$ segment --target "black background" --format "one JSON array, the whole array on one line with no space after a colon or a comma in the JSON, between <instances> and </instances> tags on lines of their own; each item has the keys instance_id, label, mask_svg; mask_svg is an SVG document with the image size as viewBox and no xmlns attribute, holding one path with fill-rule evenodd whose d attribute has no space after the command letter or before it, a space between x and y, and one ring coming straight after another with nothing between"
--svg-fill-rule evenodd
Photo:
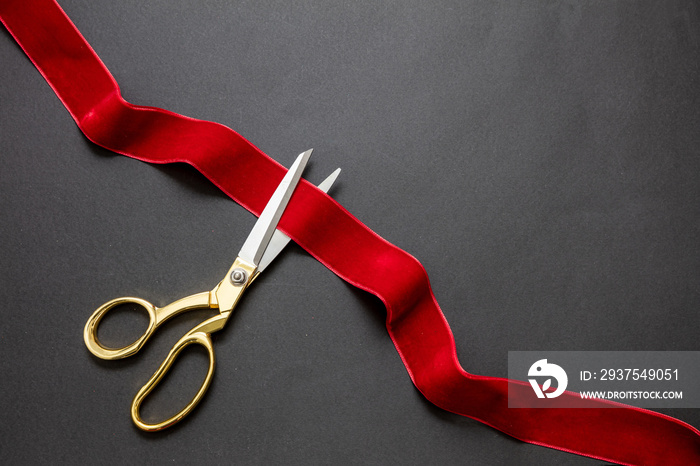
<instances>
[{"instance_id":1,"label":"black background","mask_svg":"<svg viewBox=\"0 0 700 466\"><path fill-rule=\"evenodd\" d=\"M700 9L696 2L632 2L352 1L152 1L62 0L61 5L112 72L126 100L228 125L287 167L302 150L316 148L305 177L316 184L339 165L344 169L331 195L377 233L418 258L427 269L436 296L455 335L459 359L467 372L506 377L508 350L698 350L700 203ZM482 424L436 409L415 390L384 328L385 311L379 300L345 283L293 244L246 295L226 329L213 338L218 357L214 383L197 411L179 426L156 435L139 432L128 417L130 400L181 334L207 314L203 312L167 325L135 359L106 363L91 356L82 342L83 325L97 305L121 295L141 296L159 305L216 285L256 220L188 166L153 166L110 153L88 142L8 32L0 32L0 215L2 318L0 328L0 462L198 463L597 464L589 459L522 443ZM174 408L193 394L204 371L205 355L195 350L187 353L166 387L144 409L152 415ZM104 340L123 343L146 324L142 315L124 311L105 321ZM667 412L700 427L700 409Z\"/></svg>"}]
</instances>

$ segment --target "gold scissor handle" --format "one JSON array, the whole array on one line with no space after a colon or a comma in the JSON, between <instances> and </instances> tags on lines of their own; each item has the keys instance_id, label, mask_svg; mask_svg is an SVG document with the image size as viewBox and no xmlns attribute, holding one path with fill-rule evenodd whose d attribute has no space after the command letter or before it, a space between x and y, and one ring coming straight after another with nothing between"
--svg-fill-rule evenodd
<instances>
[{"instance_id":1,"label":"gold scissor handle","mask_svg":"<svg viewBox=\"0 0 700 466\"><path fill-rule=\"evenodd\" d=\"M194 328L180 339L173 347L159 368L135 396L131 406L131 414L133 422L141 429L147 431L156 431L164 429L180 421L191 412L202 399L211 382L215 366L215 356L211 340L210 334L222 328L226 322L228 315L218 315L207 320ZM209 357L209 367L201 387L189 403L175 415L161 422L151 424L144 422L141 418L139 410L143 401L161 381L170 369L182 350L192 344L199 344L206 349Z\"/></svg>"},{"instance_id":2,"label":"gold scissor handle","mask_svg":"<svg viewBox=\"0 0 700 466\"><path fill-rule=\"evenodd\" d=\"M176 301L162 308L156 307L148 301L134 297L123 297L112 300L99 307L88 320L84 329L84 342L92 354L102 359L111 360L125 358L135 354L151 336L159 326L169 318L192 309L213 307L211 292L202 292ZM109 348L102 345L99 341L97 335L97 329L100 322L107 312L122 304L135 304L145 309L149 317L149 323L145 332L134 342L121 348Z\"/></svg>"}]
</instances>

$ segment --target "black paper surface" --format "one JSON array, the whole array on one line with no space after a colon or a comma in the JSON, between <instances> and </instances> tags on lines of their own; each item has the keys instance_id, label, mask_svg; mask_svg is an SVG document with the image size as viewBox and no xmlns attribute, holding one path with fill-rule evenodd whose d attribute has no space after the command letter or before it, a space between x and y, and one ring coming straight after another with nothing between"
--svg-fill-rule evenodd
<instances>
[{"instance_id":1,"label":"black paper surface","mask_svg":"<svg viewBox=\"0 0 700 466\"><path fill-rule=\"evenodd\" d=\"M506 377L508 350L696 350L700 302L700 9L696 2L526 2L518 4L466 1L246 2L62 0L61 5L112 72L127 100L230 126L286 167L304 149L316 149L305 177L316 184L337 167L344 169L330 194L365 224L421 261L454 334L461 363L469 373ZM0 326L0 463L33 463L448 464L598 464L592 460L519 442L489 427L434 407L414 388L384 328L385 311L379 300L346 284L293 244L247 293L225 330L213 337L218 362L214 381L198 410L178 427L154 435L137 431L129 417L130 400L181 335L208 313L185 317L164 327L136 358L115 362L98 361L84 347L81 330L95 307L123 294L142 297L160 305L216 285L256 220L188 166L153 166L110 153L90 143L10 35L0 31L0 221L2 318ZM194 393L205 370L205 355L195 350L186 356L159 397L144 409L153 415L178 406ZM147 321L135 313L123 312L106 322L105 340L125 343ZM700 409L665 411L698 427Z\"/></svg>"}]
</instances>

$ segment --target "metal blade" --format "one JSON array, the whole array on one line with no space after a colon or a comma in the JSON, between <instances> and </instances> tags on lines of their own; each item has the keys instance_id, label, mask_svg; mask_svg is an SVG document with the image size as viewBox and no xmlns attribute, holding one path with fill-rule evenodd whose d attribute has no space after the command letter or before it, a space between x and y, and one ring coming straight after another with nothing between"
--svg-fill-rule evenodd
<instances>
[{"instance_id":1,"label":"metal blade","mask_svg":"<svg viewBox=\"0 0 700 466\"><path fill-rule=\"evenodd\" d=\"M248 262L257 266L269 242L286 207L289 200L301 177L301 174L309 158L313 149L311 149L299 155L294 163L282 180L273 194L267 204L240 251L238 257Z\"/></svg>"},{"instance_id":2,"label":"metal blade","mask_svg":"<svg viewBox=\"0 0 700 466\"><path fill-rule=\"evenodd\" d=\"M262 257L258 266L258 272L262 272L278 255L287 245L290 241L290 238L279 230L276 229L269 244ZM317 187L327 193L334 183L341 170L339 167L321 183Z\"/></svg>"}]
</instances>

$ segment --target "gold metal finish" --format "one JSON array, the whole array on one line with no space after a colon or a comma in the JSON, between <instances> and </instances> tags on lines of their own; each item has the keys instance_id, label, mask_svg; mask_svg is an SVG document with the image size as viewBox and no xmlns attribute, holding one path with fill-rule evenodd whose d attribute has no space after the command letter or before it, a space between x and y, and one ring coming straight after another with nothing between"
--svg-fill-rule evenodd
<instances>
[{"instance_id":1,"label":"gold metal finish","mask_svg":"<svg viewBox=\"0 0 700 466\"><path fill-rule=\"evenodd\" d=\"M259 273L258 267L262 269L274 259L290 240L275 228L293 192L311 152L307 151L299 156L282 180L268 202L236 259L222 281L211 291L188 296L161 308L156 307L148 301L133 297L125 297L112 300L99 307L88 320L84 328L84 341L90 352L97 357L108 360L125 358L136 354L161 324L169 319L186 311L203 308L218 309L219 313L194 327L175 344L161 365L134 397L131 407L131 419L141 430L152 431L164 429L178 422L188 415L202 399L212 380L215 366L215 356L210 335L224 327L243 293ZM198 344L206 348L209 358L209 368L200 388L187 405L171 418L153 424L143 421L139 411L144 400L163 379L184 349L191 344ZM149 316L149 324L145 332L134 342L121 348L109 348L102 345L97 338L98 326L107 312L123 304L134 304L143 308ZM328 189L337 175L337 171L322 183L324 191ZM267 250L271 242L273 247Z\"/></svg>"},{"instance_id":2,"label":"gold metal finish","mask_svg":"<svg viewBox=\"0 0 700 466\"><path fill-rule=\"evenodd\" d=\"M203 397L211 382L215 366L215 356L210 335L224 327L244 291L257 275L257 268L238 257L224 278L212 291L195 294L181 299L161 308L155 307L149 302L139 298L129 297L118 298L106 303L96 310L87 322L84 331L84 341L91 353L100 358L110 360L125 358L138 352L144 344L161 324L172 317L190 310L204 308L219 309L219 314L197 325L181 338L173 347L162 364L135 396L131 406L131 416L134 423L144 431L156 431L164 429L178 422L193 410ZM205 348L209 356L209 368L200 389L186 406L171 418L152 424L143 421L140 414L140 408L143 401L163 379L181 352L190 344L199 344ZM104 347L97 338L97 329L101 320L109 310L124 304L136 304L144 308L149 316L149 326L143 335L130 345L117 349ZM239 285L233 284L230 279L231 272L238 267L246 271L246 281Z\"/></svg>"},{"instance_id":3,"label":"gold metal finish","mask_svg":"<svg viewBox=\"0 0 700 466\"><path fill-rule=\"evenodd\" d=\"M87 347L93 355L106 360L113 360L125 358L138 352L143 345L163 322L181 313L194 309L219 306L211 306L211 292L203 292L176 301L162 308L157 308L149 302L140 298L132 297L123 297L112 300L99 307L88 320L84 329L84 340ZM131 344L121 348L109 348L102 345L97 338L97 327L107 312L116 307L125 304L136 304L145 309L149 317L149 324L144 334Z\"/></svg>"}]
</instances>

